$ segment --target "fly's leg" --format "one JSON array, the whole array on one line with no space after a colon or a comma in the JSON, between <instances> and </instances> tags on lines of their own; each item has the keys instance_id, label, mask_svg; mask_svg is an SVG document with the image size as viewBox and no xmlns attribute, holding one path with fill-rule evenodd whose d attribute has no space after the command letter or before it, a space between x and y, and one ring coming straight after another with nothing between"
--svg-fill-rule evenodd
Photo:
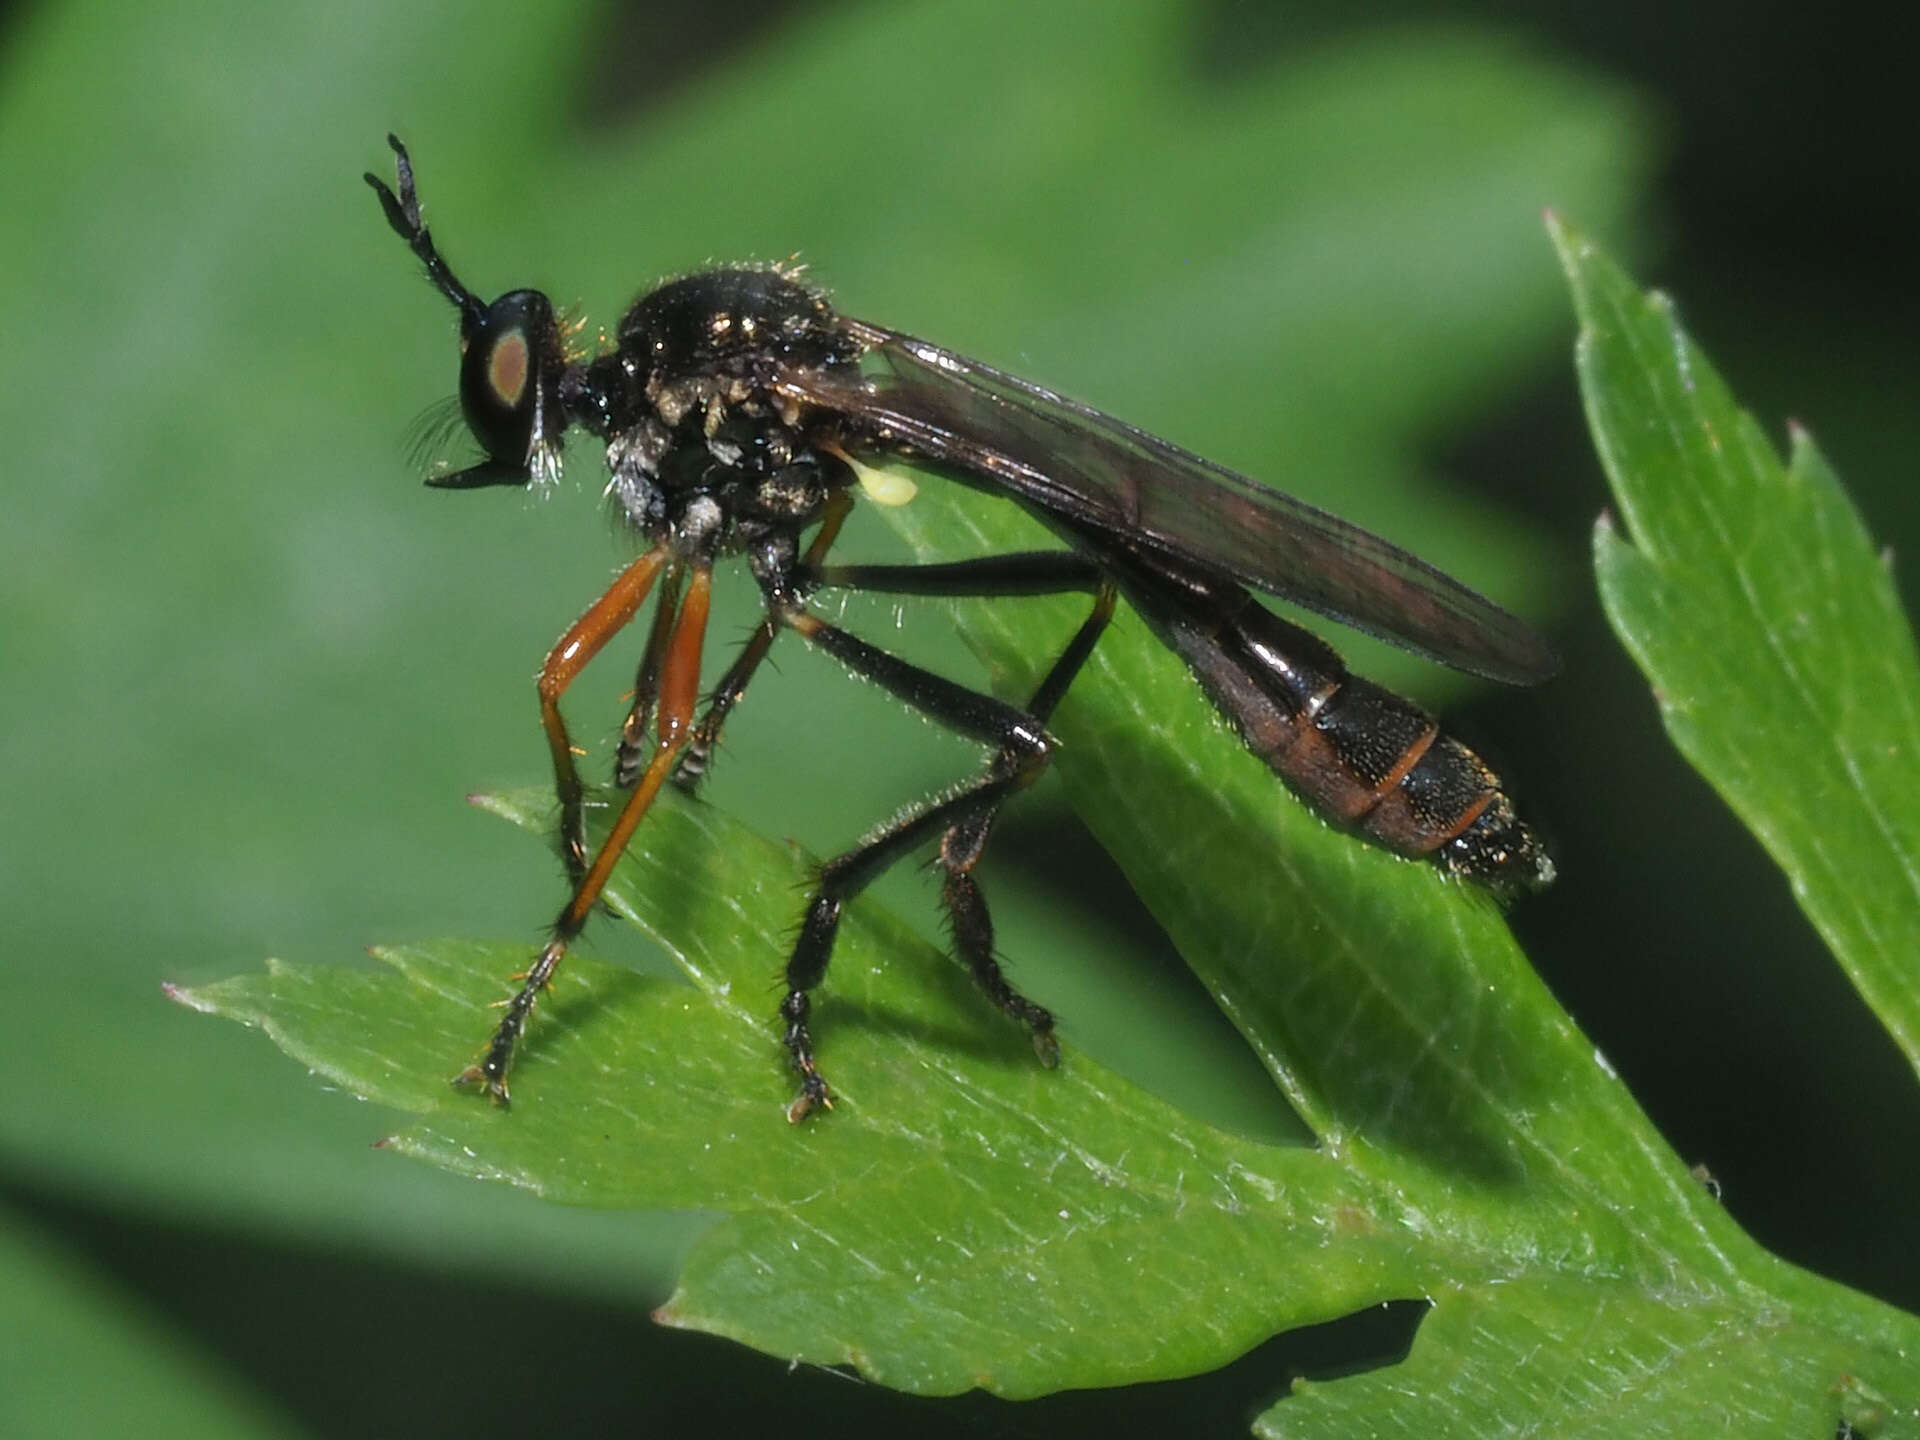
<instances>
[{"instance_id":1,"label":"fly's leg","mask_svg":"<svg viewBox=\"0 0 1920 1440\"><path fill-rule=\"evenodd\" d=\"M636 674L632 700L616 750L613 778L617 787L628 790L635 783L644 767L647 750L647 733L652 724L654 707L658 699L662 664L678 608L682 572L677 567L669 570Z\"/></svg>"},{"instance_id":2,"label":"fly's leg","mask_svg":"<svg viewBox=\"0 0 1920 1440\"><path fill-rule=\"evenodd\" d=\"M984 850L999 809L997 804L972 812L946 832L940 843L939 863L943 871L942 896L956 953L967 965L976 983L1004 1013L1026 1025L1038 1056L1049 1069L1058 1063L1058 1046L1051 1012L1021 995L1006 978L996 957L990 912L973 871ZM1093 609L1029 700L1026 713L1045 726L1114 615L1116 595L1111 584L1103 584L1096 593ZM989 778L1013 773L1023 761L1018 751L1002 749L986 771Z\"/></svg>"},{"instance_id":3,"label":"fly's leg","mask_svg":"<svg viewBox=\"0 0 1920 1440\"><path fill-rule=\"evenodd\" d=\"M1032 696L1025 712L1044 726L1091 653L1114 612L1116 592L1091 562L1074 552L1023 552L941 564L913 565L845 565L820 568L817 581L824 586L927 596L1009 596L1051 594L1082 588L1096 593L1092 612ZM998 812L998 804L978 809L945 832L940 845L939 862L943 871L942 898L955 950L979 986L1002 1011L1027 1027L1041 1062L1052 1067L1059 1058L1052 1013L1021 995L1008 981L996 957L991 916L974 872ZM990 765L982 780L1012 775L1023 761L1019 751L1003 749Z\"/></svg>"},{"instance_id":4,"label":"fly's leg","mask_svg":"<svg viewBox=\"0 0 1920 1440\"><path fill-rule=\"evenodd\" d=\"M691 793L705 776L725 722L746 691L781 627L771 614L758 625L708 698L707 707L696 723L673 777L676 784ZM835 490L828 499L822 521L793 577L804 584L817 569L838 537L854 502L845 490ZM797 599L802 592L794 592L782 598Z\"/></svg>"},{"instance_id":5,"label":"fly's leg","mask_svg":"<svg viewBox=\"0 0 1920 1440\"><path fill-rule=\"evenodd\" d=\"M454 1078L457 1085L481 1084L498 1104L508 1104L508 1075L516 1048L540 995L594 909L615 866L687 743L699 684L700 663L711 593L711 569L696 568L680 603L663 653L659 687L656 750L623 806L607 838L574 885L572 895L554 923L552 936L524 975L521 988L506 1005L505 1012L481 1060Z\"/></svg>"},{"instance_id":6,"label":"fly's leg","mask_svg":"<svg viewBox=\"0 0 1920 1440\"><path fill-rule=\"evenodd\" d=\"M1010 597L1058 594L1077 590L1095 592L1104 582L1101 571L1091 561L1070 550L1009 553L946 563L816 566L809 555L810 579L818 586L927 597Z\"/></svg>"},{"instance_id":7,"label":"fly's leg","mask_svg":"<svg viewBox=\"0 0 1920 1440\"><path fill-rule=\"evenodd\" d=\"M956 793L890 824L863 844L824 865L787 967L787 994L781 1006L785 1042L801 1079L801 1092L789 1108L789 1119L798 1122L817 1107L831 1105L830 1091L816 1062L810 1026L810 992L824 979L844 904L899 858L924 841L994 813L1007 797L1035 781L1050 759L1052 742L1033 715L909 664L805 612L790 611L778 617L843 664L954 731L996 746L996 757L985 773ZM991 927L983 903L970 906L962 895L968 963L1001 1006L1035 1027L1036 1045L1045 1057L1050 1047L1051 1015L1012 992L991 956ZM1089 653L1111 610L1111 597L1103 588L1101 601L1040 690L1050 709ZM974 885L967 874L960 890Z\"/></svg>"},{"instance_id":8,"label":"fly's leg","mask_svg":"<svg viewBox=\"0 0 1920 1440\"><path fill-rule=\"evenodd\" d=\"M778 632L777 624L764 619L755 629L720 680L692 731L673 776L674 783L690 793L696 790L706 774L722 729L729 715L745 694L751 680L766 657Z\"/></svg>"},{"instance_id":9,"label":"fly's leg","mask_svg":"<svg viewBox=\"0 0 1920 1440\"><path fill-rule=\"evenodd\" d=\"M549 746L560 813L558 838L571 885L579 886L586 872L582 807L583 789L559 701L575 678L614 635L632 620L668 559L667 549L658 547L635 560L555 644L546 658L537 681L542 723Z\"/></svg>"}]
</instances>

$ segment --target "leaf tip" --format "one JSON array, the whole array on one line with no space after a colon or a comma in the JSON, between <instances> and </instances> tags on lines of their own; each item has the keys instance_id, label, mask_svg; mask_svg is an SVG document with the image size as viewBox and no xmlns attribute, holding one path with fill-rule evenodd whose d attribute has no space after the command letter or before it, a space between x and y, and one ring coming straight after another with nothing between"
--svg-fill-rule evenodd
<instances>
[{"instance_id":1,"label":"leaf tip","mask_svg":"<svg viewBox=\"0 0 1920 1440\"><path fill-rule=\"evenodd\" d=\"M525 792L496 792L481 791L468 793L465 798L469 805L524 828L541 828L546 823L545 814L538 802Z\"/></svg>"},{"instance_id":2,"label":"leaf tip","mask_svg":"<svg viewBox=\"0 0 1920 1440\"><path fill-rule=\"evenodd\" d=\"M1820 454L1817 441L1810 427L1793 417L1788 417L1786 424L1789 451L1788 465L1789 475L1799 475L1811 465L1824 465L1824 459Z\"/></svg>"},{"instance_id":3,"label":"leaf tip","mask_svg":"<svg viewBox=\"0 0 1920 1440\"><path fill-rule=\"evenodd\" d=\"M215 1014L215 1007L197 993L193 989L170 982L163 982L161 986L162 993L170 1000L200 1013Z\"/></svg>"},{"instance_id":4,"label":"leaf tip","mask_svg":"<svg viewBox=\"0 0 1920 1440\"><path fill-rule=\"evenodd\" d=\"M1608 587L1618 578L1620 570L1638 557L1634 540L1623 533L1612 509L1607 507L1598 514L1592 526L1590 548L1597 579L1602 587L1603 604L1607 603Z\"/></svg>"},{"instance_id":5,"label":"leaf tip","mask_svg":"<svg viewBox=\"0 0 1920 1440\"><path fill-rule=\"evenodd\" d=\"M1581 233L1571 227L1556 210L1549 207L1542 210L1542 221L1551 241L1559 255L1562 267L1570 278L1575 278L1580 264L1591 254L1591 245Z\"/></svg>"}]
</instances>

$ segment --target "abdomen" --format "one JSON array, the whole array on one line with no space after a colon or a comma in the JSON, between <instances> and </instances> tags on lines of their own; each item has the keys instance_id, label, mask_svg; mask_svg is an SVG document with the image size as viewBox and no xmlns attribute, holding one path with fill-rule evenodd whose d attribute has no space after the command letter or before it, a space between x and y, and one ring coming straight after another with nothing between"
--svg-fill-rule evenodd
<instances>
[{"instance_id":1,"label":"abdomen","mask_svg":"<svg viewBox=\"0 0 1920 1440\"><path fill-rule=\"evenodd\" d=\"M1152 577L1159 566L1149 561L1138 572L1123 564L1117 577L1134 605L1187 665L1250 750L1268 764L1296 794L1328 820L1404 856L1432 859L1445 869L1504 893L1540 887L1553 879L1553 866L1539 838L1519 819L1496 774L1475 752L1451 736L1422 707L1349 672L1337 652L1317 637L1268 611L1240 586L1198 581L1192 589Z\"/></svg>"}]
</instances>

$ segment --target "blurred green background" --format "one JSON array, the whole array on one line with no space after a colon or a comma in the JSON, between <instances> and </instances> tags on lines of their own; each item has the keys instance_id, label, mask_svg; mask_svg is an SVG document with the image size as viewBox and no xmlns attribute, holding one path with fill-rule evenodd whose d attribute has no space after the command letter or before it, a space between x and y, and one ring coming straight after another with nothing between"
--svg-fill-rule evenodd
<instances>
[{"instance_id":1,"label":"blurred green background","mask_svg":"<svg viewBox=\"0 0 1920 1440\"><path fill-rule=\"evenodd\" d=\"M552 498L428 493L406 461L408 423L454 384L450 314L383 223L358 173L387 169L386 130L410 141L435 237L476 290L539 284L607 326L642 285L710 260L801 255L848 309L1034 376L1385 531L1543 623L1565 652L1566 674L1541 692L1500 694L1335 635L1370 670L1434 703L1494 754L1557 843L1563 880L1513 915L1536 963L1686 1159L1709 1166L1735 1216L1778 1252L1899 1304L1919 1308L1920 1098L1759 852L1663 743L1648 695L1597 615L1586 538L1604 497L1572 391L1570 314L1538 216L1554 205L1678 296L1691 329L1775 435L1790 415L1812 427L1881 538L1903 558L1920 539L1913 166L1904 91L1869 13L1744 5L1576 7L1401 3L1358 22L1336 5L761 3L708 6L12 6L0 32L0 237L10 306L0 396L10 451L0 552L5 1038L0 1055L0 1434L340 1435L711 1428L781 1414L831 1430L910 1424L933 1433L1088 1433L1126 1422L1235 1427L1303 1369L1319 1373L1404 1345L1418 1306L1273 1342L1220 1374L1124 1394L921 1402L649 1324L699 1219L560 1211L372 1151L390 1118L312 1083L261 1038L166 1005L158 987L254 969L268 955L356 964L363 945L448 934L532 939L562 893L552 859L460 798L543 775L530 678L544 650L627 551L603 520L591 452ZM1272 1090L1055 796L1010 814L988 873L1006 953L1079 1044L1221 1123L1275 1130ZM795 648L738 715L708 798L826 854L908 799L968 771L972 754ZM933 608L851 603L848 622L958 674L977 674ZM571 707L602 764L627 661L614 657ZM931 887L906 866L874 893L934 930ZM898 546L869 516L842 550L881 557ZM739 580L713 633L740 634L752 602ZM637 942L599 925L596 951L650 965Z\"/></svg>"}]
</instances>

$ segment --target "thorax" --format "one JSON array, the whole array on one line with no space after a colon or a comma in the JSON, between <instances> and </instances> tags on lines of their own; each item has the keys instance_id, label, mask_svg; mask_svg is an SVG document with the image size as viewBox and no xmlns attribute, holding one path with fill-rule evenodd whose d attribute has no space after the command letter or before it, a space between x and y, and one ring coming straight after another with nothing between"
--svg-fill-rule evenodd
<instances>
[{"instance_id":1,"label":"thorax","mask_svg":"<svg viewBox=\"0 0 1920 1440\"><path fill-rule=\"evenodd\" d=\"M816 517L828 489L808 433L785 417L773 384L781 369L855 363L858 349L821 296L777 268L716 269L668 282L641 297L621 319L614 349L581 366L568 407L581 424L605 440L612 498L633 525L688 552L721 553L750 543L771 528L796 531Z\"/></svg>"}]
</instances>

